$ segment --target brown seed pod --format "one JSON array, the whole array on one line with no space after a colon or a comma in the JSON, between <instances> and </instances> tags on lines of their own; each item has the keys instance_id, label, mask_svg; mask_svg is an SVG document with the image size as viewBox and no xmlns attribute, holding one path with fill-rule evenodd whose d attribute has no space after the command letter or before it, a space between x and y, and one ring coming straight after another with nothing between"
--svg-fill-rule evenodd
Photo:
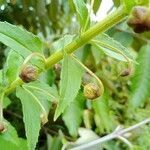
<instances>
[{"instance_id":1,"label":"brown seed pod","mask_svg":"<svg viewBox=\"0 0 150 150\"><path fill-rule=\"evenodd\" d=\"M150 9L146 7L141 6L137 6L133 8L132 13L127 22L127 24L133 28L135 32L140 33L144 32L145 31L149 31L150 29Z\"/></svg>"},{"instance_id":2,"label":"brown seed pod","mask_svg":"<svg viewBox=\"0 0 150 150\"><path fill-rule=\"evenodd\" d=\"M24 81L22 82L28 83L37 79L38 71L36 67L35 69L35 67L31 65L28 65L24 67L23 68L19 76L20 76L20 78Z\"/></svg>"},{"instance_id":3,"label":"brown seed pod","mask_svg":"<svg viewBox=\"0 0 150 150\"><path fill-rule=\"evenodd\" d=\"M91 99L92 100L97 98L102 95L101 94L100 88L97 84L93 83L90 83L84 86L84 95L87 99Z\"/></svg>"},{"instance_id":4,"label":"brown seed pod","mask_svg":"<svg viewBox=\"0 0 150 150\"><path fill-rule=\"evenodd\" d=\"M124 70L123 70L120 75L122 77L123 77L127 76L131 74L131 70L132 69L128 68Z\"/></svg>"},{"instance_id":5,"label":"brown seed pod","mask_svg":"<svg viewBox=\"0 0 150 150\"><path fill-rule=\"evenodd\" d=\"M4 132L5 130L5 128L4 123L0 123L0 133Z\"/></svg>"}]
</instances>

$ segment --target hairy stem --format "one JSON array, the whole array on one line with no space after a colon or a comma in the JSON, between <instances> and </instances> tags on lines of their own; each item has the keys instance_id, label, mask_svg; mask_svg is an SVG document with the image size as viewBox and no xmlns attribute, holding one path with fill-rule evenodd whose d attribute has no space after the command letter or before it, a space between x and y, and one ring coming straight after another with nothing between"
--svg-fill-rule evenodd
<instances>
[{"instance_id":1,"label":"hairy stem","mask_svg":"<svg viewBox=\"0 0 150 150\"><path fill-rule=\"evenodd\" d=\"M49 57L46 60L46 68L47 70L62 59L64 54L64 51L69 54L72 53L80 47L87 43L90 40L99 34L105 31L114 25L118 23L123 20L126 16L126 9L122 6L119 7L119 8L112 13L108 15L105 19L99 22L93 26L85 32L80 35L73 41L69 44L64 47L63 49L57 50L57 52L53 54ZM24 83L20 80L22 79L17 79L16 81L7 88L6 87L5 94L9 94L10 93L19 85L23 84Z\"/></svg>"}]
</instances>

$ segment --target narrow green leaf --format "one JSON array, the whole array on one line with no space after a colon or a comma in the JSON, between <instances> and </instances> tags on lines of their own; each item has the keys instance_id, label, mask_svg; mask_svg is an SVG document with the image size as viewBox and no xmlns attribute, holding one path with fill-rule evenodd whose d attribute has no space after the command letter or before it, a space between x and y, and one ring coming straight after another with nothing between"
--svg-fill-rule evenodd
<instances>
[{"instance_id":1,"label":"narrow green leaf","mask_svg":"<svg viewBox=\"0 0 150 150\"><path fill-rule=\"evenodd\" d=\"M93 8L94 14L95 12L95 15L98 10L102 1L103 0L94 0Z\"/></svg>"},{"instance_id":2,"label":"narrow green leaf","mask_svg":"<svg viewBox=\"0 0 150 150\"><path fill-rule=\"evenodd\" d=\"M24 87L18 87L17 90L16 94L18 98L20 98L22 104L23 112L23 118L25 125L26 134L28 145L29 150L34 150L36 146L36 144L38 140L39 133L41 122L41 115L45 113L46 111L45 109L37 97L30 91Z\"/></svg>"},{"instance_id":3,"label":"narrow green leaf","mask_svg":"<svg viewBox=\"0 0 150 150\"><path fill-rule=\"evenodd\" d=\"M61 144L62 139L61 136L59 136L55 137L48 134L47 135L47 140L48 150L60 150L62 146L62 142Z\"/></svg>"},{"instance_id":4,"label":"narrow green leaf","mask_svg":"<svg viewBox=\"0 0 150 150\"><path fill-rule=\"evenodd\" d=\"M147 97L149 93L150 89L150 45L148 44L142 47L138 56L139 56L137 60L137 62L140 64L136 66L136 68L134 76L132 79L132 87L131 85L132 91L132 97L130 101L131 107L134 106L132 107L137 107L143 104Z\"/></svg>"},{"instance_id":5,"label":"narrow green leaf","mask_svg":"<svg viewBox=\"0 0 150 150\"><path fill-rule=\"evenodd\" d=\"M69 106L70 106L71 102L73 102L77 95L80 88L82 75L83 73L83 69L75 62L74 61L69 55L65 55L63 61L61 74L60 87L60 99L54 116L54 120L55 120L59 117L61 113L63 113L65 109Z\"/></svg>"},{"instance_id":6,"label":"narrow green leaf","mask_svg":"<svg viewBox=\"0 0 150 150\"><path fill-rule=\"evenodd\" d=\"M126 9L126 13L128 13L129 14L131 10L136 4L138 1L134 0L121 0L122 3Z\"/></svg>"},{"instance_id":7,"label":"narrow green leaf","mask_svg":"<svg viewBox=\"0 0 150 150\"><path fill-rule=\"evenodd\" d=\"M111 116L110 115L110 109L108 103L108 95L105 93L103 96L97 99L93 102L93 108L96 114L97 115L99 120L100 120L100 124L97 124L97 126L100 130L101 133L105 133L105 131L108 133L113 129L114 125L114 123Z\"/></svg>"},{"instance_id":8,"label":"narrow green leaf","mask_svg":"<svg viewBox=\"0 0 150 150\"><path fill-rule=\"evenodd\" d=\"M79 128L82 121L83 111L83 106L84 102L83 104L84 100L83 96L80 92L77 97L75 99L70 105L64 112L62 116L63 120L65 123L65 124L69 130L70 135L75 136L77 136L78 132L78 128ZM71 120L73 121L70 121Z\"/></svg>"},{"instance_id":9,"label":"narrow green leaf","mask_svg":"<svg viewBox=\"0 0 150 150\"><path fill-rule=\"evenodd\" d=\"M86 25L90 24L88 22L90 21L86 19L88 19L88 10L84 1L82 0L73 0L73 4L74 3L77 14L78 19L81 27L81 31L82 29L86 29L88 26Z\"/></svg>"},{"instance_id":10,"label":"narrow green leaf","mask_svg":"<svg viewBox=\"0 0 150 150\"><path fill-rule=\"evenodd\" d=\"M91 44L96 47L100 50L103 50L105 54L113 58L123 61L125 61L129 60L130 61L134 61L134 59L131 54L129 50L118 42L114 40L114 39L110 37L106 34L102 34L98 36L98 37L91 41Z\"/></svg>"},{"instance_id":11,"label":"narrow green leaf","mask_svg":"<svg viewBox=\"0 0 150 150\"><path fill-rule=\"evenodd\" d=\"M4 77L6 85L8 85L12 83L19 75L19 71L22 63L23 63L23 58L16 52L12 50L11 50L8 55L5 66L4 71Z\"/></svg>"},{"instance_id":12,"label":"narrow green leaf","mask_svg":"<svg viewBox=\"0 0 150 150\"><path fill-rule=\"evenodd\" d=\"M0 41L9 47L16 51L21 55L25 57L31 53L32 52L41 52L42 50L42 43L40 39L32 34L28 32L20 27L15 26L10 24L6 22L0 22Z\"/></svg>"}]
</instances>

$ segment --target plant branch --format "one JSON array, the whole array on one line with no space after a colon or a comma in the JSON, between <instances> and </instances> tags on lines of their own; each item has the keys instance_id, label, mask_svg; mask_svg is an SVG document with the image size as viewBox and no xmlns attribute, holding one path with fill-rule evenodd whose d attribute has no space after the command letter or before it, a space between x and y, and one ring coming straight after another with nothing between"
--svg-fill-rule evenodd
<instances>
[{"instance_id":1,"label":"plant branch","mask_svg":"<svg viewBox=\"0 0 150 150\"><path fill-rule=\"evenodd\" d=\"M128 133L133 130L140 127L141 126L145 124L150 123L150 118L147 119L143 120L143 121L132 126L125 129L120 128L116 127L118 128L113 132L112 133L107 135L103 137L88 143L86 143L82 145L78 146L74 148L71 149L74 150L80 150L88 148L98 144L100 144L107 141L117 138L122 140L124 142L130 147L132 147L132 145L124 136L123 138L124 134Z\"/></svg>"},{"instance_id":2,"label":"plant branch","mask_svg":"<svg viewBox=\"0 0 150 150\"><path fill-rule=\"evenodd\" d=\"M126 9L122 6L119 7L119 8L112 13L108 15L105 19L99 22L85 32L80 35L73 41L69 44L64 47L63 49L57 50L57 52L53 54L49 57L46 60L46 70L47 70L62 59L64 54L64 51L69 54L72 53L80 47L87 43L90 40L99 34L107 30L124 19L126 16ZM6 88L5 93L6 94L8 94L12 92L15 88L24 83L20 80L22 79L17 79L16 81L12 83L9 87Z\"/></svg>"}]
</instances>

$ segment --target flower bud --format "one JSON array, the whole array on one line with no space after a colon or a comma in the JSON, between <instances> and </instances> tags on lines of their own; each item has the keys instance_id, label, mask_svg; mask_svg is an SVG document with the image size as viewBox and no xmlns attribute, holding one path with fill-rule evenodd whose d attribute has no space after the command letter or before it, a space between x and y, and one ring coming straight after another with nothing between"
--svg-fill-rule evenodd
<instances>
[{"instance_id":1,"label":"flower bud","mask_svg":"<svg viewBox=\"0 0 150 150\"><path fill-rule=\"evenodd\" d=\"M97 84L93 83L90 83L84 86L84 95L87 99L91 99L92 100L97 98L102 95L101 94L100 88Z\"/></svg>"},{"instance_id":2,"label":"flower bud","mask_svg":"<svg viewBox=\"0 0 150 150\"><path fill-rule=\"evenodd\" d=\"M3 122L1 123L0 124L0 133L4 132L5 130L5 126Z\"/></svg>"},{"instance_id":3,"label":"flower bud","mask_svg":"<svg viewBox=\"0 0 150 150\"><path fill-rule=\"evenodd\" d=\"M135 32L140 33L144 32L145 31L149 31L150 29L150 9L146 7L141 6L137 6L133 8L132 13L127 22L127 24L133 28Z\"/></svg>"},{"instance_id":4,"label":"flower bud","mask_svg":"<svg viewBox=\"0 0 150 150\"><path fill-rule=\"evenodd\" d=\"M22 80L26 83L28 83L37 79L38 73L38 72L37 68L31 65L28 65L24 67L21 72L20 75L19 75Z\"/></svg>"},{"instance_id":5,"label":"flower bud","mask_svg":"<svg viewBox=\"0 0 150 150\"><path fill-rule=\"evenodd\" d=\"M128 68L124 70L123 70L120 75L122 77L123 77L127 76L131 74L131 70L132 69Z\"/></svg>"}]
</instances>

